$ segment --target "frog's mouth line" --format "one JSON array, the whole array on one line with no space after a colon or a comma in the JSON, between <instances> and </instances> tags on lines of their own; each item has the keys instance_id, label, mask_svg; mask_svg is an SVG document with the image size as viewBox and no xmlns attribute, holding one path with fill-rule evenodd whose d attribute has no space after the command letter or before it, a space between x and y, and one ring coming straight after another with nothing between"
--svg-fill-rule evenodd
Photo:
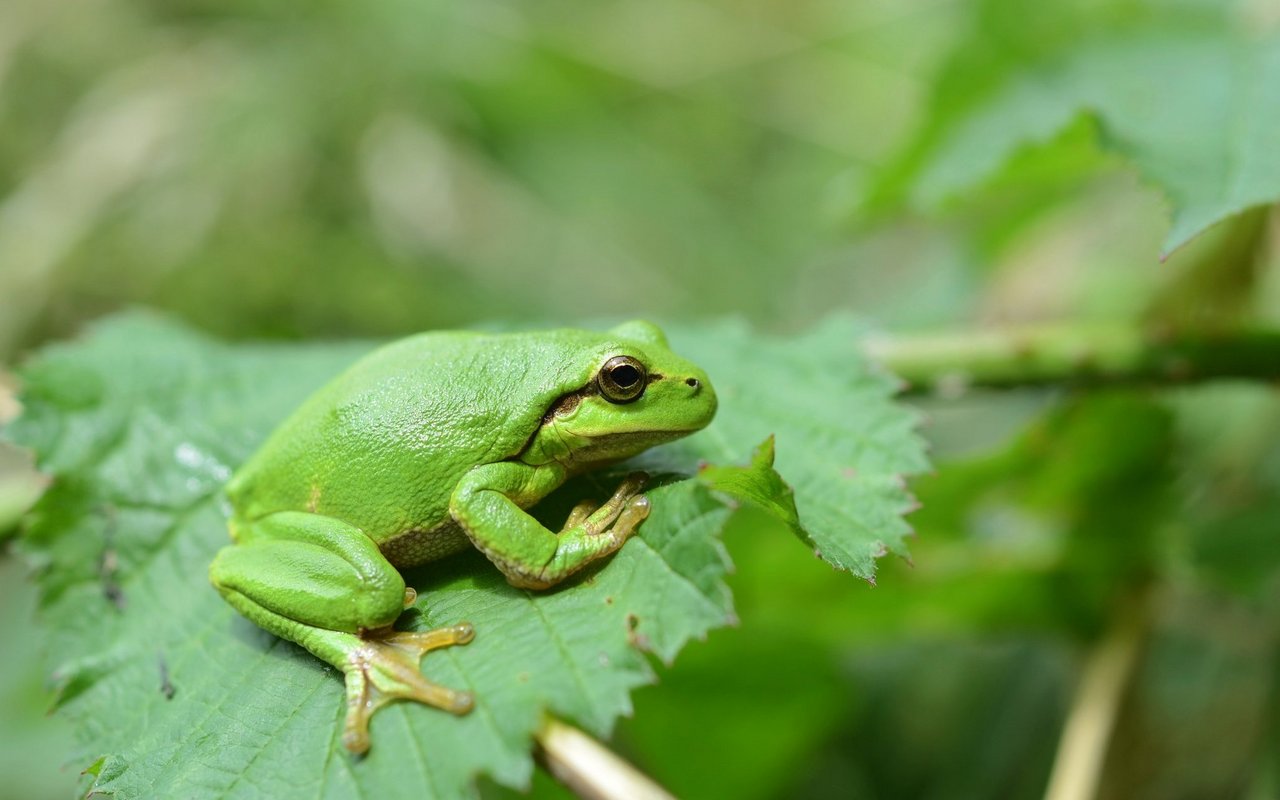
<instances>
[{"instance_id":1,"label":"frog's mouth line","mask_svg":"<svg viewBox=\"0 0 1280 800\"><path fill-rule=\"evenodd\" d=\"M585 436L568 429L564 432L570 435L591 442L583 452L589 454L593 450L612 445L641 445L641 449L671 441L696 432L702 428L684 428L682 429L650 429L633 431L613 432L596 436Z\"/></svg>"},{"instance_id":2,"label":"frog's mouth line","mask_svg":"<svg viewBox=\"0 0 1280 800\"><path fill-rule=\"evenodd\" d=\"M586 444L570 450L566 457L556 459L575 474L584 469L594 468L600 465L615 463L632 457L651 448L683 437L699 429L676 430L637 431L614 433L592 437L580 437Z\"/></svg>"}]
</instances>

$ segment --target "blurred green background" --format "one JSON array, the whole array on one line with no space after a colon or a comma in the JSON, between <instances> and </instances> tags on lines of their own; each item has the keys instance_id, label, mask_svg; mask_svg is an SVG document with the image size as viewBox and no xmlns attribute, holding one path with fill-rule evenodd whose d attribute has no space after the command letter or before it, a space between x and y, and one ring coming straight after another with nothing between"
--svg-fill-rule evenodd
<instances>
[{"instance_id":1,"label":"blurred green background","mask_svg":"<svg viewBox=\"0 0 1280 800\"><path fill-rule=\"evenodd\" d=\"M631 316L678 319L739 314L761 329L791 333L836 310L859 312L893 335L937 327L967 332L1016 323L1106 321L1207 327L1280 324L1280 222L1266 209L1235 217L1160 261L1171 206L1085 116L1029 139L1009 162L946 203L916 203L906 175L922 149L944 136L958 105L1031 61L1069 57L1098 37L1194 37L1280 29L1275 0L1052 0L1033 6L1008 0L716 0L314 3L184 0L6 0L0 7L0 365L125 305L158 307L226 338L383 336L491 321L532 325ZM1126 655L1097 797L1273 798L1280 788L1280 402L1273 384L1222 381L1209 385L1073 391L1064 387L912 398L926 413L937 473L919 481L912 563L886 560L874 588L835 573L760 520L741 518L728 538L741 625L688 648L658 686L641 690L613 745L681 797L1031 798L1044 796L1069 710L1089 704L1087 677L1113 645ZM76 767L61 764L69 733L46 715L34 589L19 558L0 561L0 798L64 797L75 791ZM0 538L40 485L21 454L0 450ZM9 378L0 383L0 420L17 412ZM562 791L540 777L539 796Z\"/></svg>"}]
</instances>

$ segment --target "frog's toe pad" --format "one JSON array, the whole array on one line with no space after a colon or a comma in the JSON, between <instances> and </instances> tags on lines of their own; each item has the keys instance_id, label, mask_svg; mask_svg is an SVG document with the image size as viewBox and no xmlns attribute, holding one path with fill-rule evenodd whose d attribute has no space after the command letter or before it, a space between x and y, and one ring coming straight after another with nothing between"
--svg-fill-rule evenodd
<instances>
[{"instance_id":1,"label":"frog's toe pad","mask_svg":"<svg viewBox=\"0 0 1280 800\"><path fill-rule=\"evenodd\" d=\"M405 651L412 655L420 656L432 650L455 645L463 645L473 641L475 634L474 627L469 623L464 622L452 626L421 632L393 631L381 637L381 641Z\"/></svg>"},{"instance_id":2,"label":"frog's toe pad","mask_svg":"<svg viewBox=\"0 0 1280 800\"><path fill-rule=\"evenodd\" d=\"M455 694L455 705L447 710L459 716L469 714L474 709L474 695L470 692L459 692Z\"/></svg>"},{"instance_id":3,"label":"frog's toe pad","mask_svg":"<svg viewBox=\"0 0 1280 800\"><path fill-rule=\"evenodd\" d=\"M476 632L468 622L424 632L392 631L383 635L365 639L349 653L346 673L347 695L347 715L343 738L344 746L353 753L365 753L369 747L369 722L374 713L385 705L398 700L416 701L460 716L469 713L474 708L474 697L471 692L458 691L430 682L421 673L419 665L422 656L428 651L472 641Z\"/></svg>"}]
</instances>

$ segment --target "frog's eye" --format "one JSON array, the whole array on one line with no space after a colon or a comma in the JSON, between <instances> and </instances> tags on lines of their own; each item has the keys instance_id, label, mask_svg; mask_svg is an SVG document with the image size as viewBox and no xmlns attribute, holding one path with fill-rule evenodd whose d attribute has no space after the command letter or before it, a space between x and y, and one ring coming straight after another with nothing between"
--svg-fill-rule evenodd
<instances>
[{"instance_id":1,"label":"frog's eye","mask_svg":"<svg viewBox=\"0 0 1280 800\"><path fill-rule=\"evenodd\" d=\"M645 367L637 360L629 356L615 356L607 361L598 374L597 383L601 393L608 401L616 403L625 403L637 399L644 391L647 380Z\"/></svg>"}]
</instances>

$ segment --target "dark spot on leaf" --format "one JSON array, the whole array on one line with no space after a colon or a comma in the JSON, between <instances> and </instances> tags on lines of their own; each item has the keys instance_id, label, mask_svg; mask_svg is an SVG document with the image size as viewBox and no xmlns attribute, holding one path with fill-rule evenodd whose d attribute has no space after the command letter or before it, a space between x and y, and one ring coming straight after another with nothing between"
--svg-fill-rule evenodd
<instances>
[{"instance_id":1,"label":"dark spot on leaf","mask_svg":"<svg viewBox=\"0 0 1280 800\"><path fill-rule=\"evenodd\" d=\"M113 544L116 530L116 512L113 506L107 505L100 510L105 519L103 534L104 547L99 560L98 571L104 597L119 611L123 611L126 604L125 597L116 575L119 569L118 556Z\"/></svg>"},{"instance_id":2,"label":"dark spot on leaf","mask_svg":"<svg viewBox=\"0 0 1280 800\"><path fill-rule=\"evenodd\" d=\"M176 690L170 680L168 667L162 651L157 657L160 676L160 691L166 700L172 700L176 692Z\"/></svg>"},{"instance_id":3,"label":"dark spot on leaf","mask_svg":"<svg viewBox=\"0 0 1280 800\"><path fill-rule=\"evenodd\" d=\"M650 641L647 636L637 632L638 626L640 621L638 616L632 613L627 615L628 637L630 644L639 649L650 649Z\"/></svg>"}]
</instances>

